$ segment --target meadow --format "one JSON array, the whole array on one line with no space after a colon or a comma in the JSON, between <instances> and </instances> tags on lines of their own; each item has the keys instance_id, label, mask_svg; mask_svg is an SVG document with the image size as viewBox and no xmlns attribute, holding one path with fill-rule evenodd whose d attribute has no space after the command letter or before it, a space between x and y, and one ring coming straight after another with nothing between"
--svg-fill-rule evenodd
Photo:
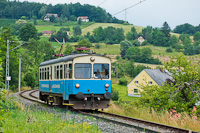
<instances>
[{"instance_id":1,"label":"meadow","mask_svg":"<svg viewBox=\"0 0 200 133\"><path fill-rule=\"evenodd\" d=\"M109 26L112 26L116 28L120 28L124 29L125 34L126 34L131 31L131 29L133 26L134 25L125 25L121 24L109 23L95 23L91 25L82 29L82 34L84 35L88 33L88 32L92 33L92 31L96 28L100 27L105 28ZM134 26L136 29L136 30L138 33L141 32L144 27L138 26Z\"/></svg>"}]
</instances>

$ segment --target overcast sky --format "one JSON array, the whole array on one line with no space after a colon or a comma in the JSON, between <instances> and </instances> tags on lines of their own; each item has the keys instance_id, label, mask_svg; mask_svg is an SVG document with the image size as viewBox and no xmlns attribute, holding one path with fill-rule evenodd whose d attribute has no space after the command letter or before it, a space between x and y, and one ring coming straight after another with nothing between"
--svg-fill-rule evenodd
<instances>
[{"instance_id":1,"label":"overcast sky","mask_svg":"<svg viewBox=\"0 0 200 133\"><path fill-rule=\"evenodd\" d=\"M131 8L127 10L127 21L128 21L132 24L145 27L148 25L155 27L161 27L165 20L166 21L172 29L176 27L175 26L186 23L189 23L195 26L199 25L200 23L200 0L146 0L140 4ZM72 3L76 3L78 2L82 4L90 4L96 6L97 6L101 4L100 6L112 15L139 2L144 0L27 0L25 1L34 2L38 2L56 5L54 4ZM123 12L115 16L119 19L125 20L125 12ZM21 0L19 1L23 1L25 0ZM102 4L100 3L105 2Z\"/></svg>"}]
</instances>

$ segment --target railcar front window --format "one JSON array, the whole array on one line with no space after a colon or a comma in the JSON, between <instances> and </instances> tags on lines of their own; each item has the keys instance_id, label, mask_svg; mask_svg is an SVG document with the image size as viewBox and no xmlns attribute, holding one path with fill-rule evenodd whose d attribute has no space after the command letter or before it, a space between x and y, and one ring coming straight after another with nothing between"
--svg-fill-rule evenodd
<instances>
[{"instance_id":1,"label":"railcar front window","mask_svg":"<svg viewBox=\"0 0 200 133\"><path fill-rule=\"evenodd\" d=\"M99 79L109 79L109 64L94 64L94 71L93 69L94 73L94 78Z\"/></svg>"},{"instance_id":2,"label":"railcar front window","mask_svg":"<svg viewBox=\"0 0 200 133\"><path fill-rule=\"evenodd\" d=\"M75 64L75 78L80 79L87 79L91 78L91 64Z\"/></svg>"}]
</instances>

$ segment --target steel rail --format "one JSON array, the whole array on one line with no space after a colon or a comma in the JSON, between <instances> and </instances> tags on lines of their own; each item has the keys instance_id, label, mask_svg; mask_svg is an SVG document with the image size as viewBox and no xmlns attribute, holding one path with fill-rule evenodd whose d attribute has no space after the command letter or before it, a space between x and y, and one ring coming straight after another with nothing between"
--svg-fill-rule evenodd
<instances>
[{"instance_id":1,"label":"steel rail","mask_svg":"<svg viewBox=\"0 0 200 133\"><path fill-rule=\"evenodd\" d=\"M127 126L133 126L131 127L136 128L141 131L150 132L160 132L160 131L149 129L142 127L136 126L132 124L118 121L103 117L97 115L97 114L101 114L105 116L110 116L118 118L132 122L138 123L140 124L144 124L146 126L155 127L159 129L167 130L171 132L190 133L197 133L197 132L190 130L176 127L167 125L154 122L144 120L131 117L129 117L121 115L99 111L91 111L94 113L88 113L88 111L81 110L77 110L76 112L87 115L92 116L96 118L99 118L104 120L107 121L111 122L116 123ZM40 102L38 97L34 96L33 95L34 91L35 92L39 90L35 90L30 93L29 94L30 98L31 97L38 100L35 100L28 98L22 95L26 92L31 90L27 90L20 93L20 96L28 100L47 105L46 104L45 102ZM54 106L56 105L51 105Z\"/></svg>"},{"instance_id":2,"label":"steel rail","mask_svg":"<svg viewBox=\"0 0 200 133\"><path fill-rule=\"evenodd\" d=\"M131 117L123 116L124 115L119 115L111 113L104 112L100 111L96 111L96 113L99 113L105 115L114 117L119 118L133 122L141 123L146 125L149 126L158 127L160 129L168 130L173 132L188 133L197 133L197 132L190 130L176 127L167 125L154 122L144 120Z\"/></svg>"}]
</instances>

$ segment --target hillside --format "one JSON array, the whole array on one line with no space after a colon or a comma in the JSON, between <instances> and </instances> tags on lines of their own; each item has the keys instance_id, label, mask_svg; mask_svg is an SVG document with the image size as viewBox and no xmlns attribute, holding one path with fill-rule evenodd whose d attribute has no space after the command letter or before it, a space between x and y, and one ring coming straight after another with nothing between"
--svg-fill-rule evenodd
<instances>
[{"instance_id":1,"label":"hillside","mask_svg":"<svg viewBox=\"0 0 200 133\"><path fill-rule=\"evenodd\" d=\"M96 28L100 27L105 28L109 26L112 26L116 28L123 28L126 35L130 30L131 32L131 27L133 27L133 25L125 25L121 24L109 23L95 23L91 25L82 29L82 34L84 34L84 35L88 33L86 32L91 32L92 34L92 31ZM139 26L134 26L136 29L138 33L142 31L143 27Z\"/></svg>"}]
</instances>

